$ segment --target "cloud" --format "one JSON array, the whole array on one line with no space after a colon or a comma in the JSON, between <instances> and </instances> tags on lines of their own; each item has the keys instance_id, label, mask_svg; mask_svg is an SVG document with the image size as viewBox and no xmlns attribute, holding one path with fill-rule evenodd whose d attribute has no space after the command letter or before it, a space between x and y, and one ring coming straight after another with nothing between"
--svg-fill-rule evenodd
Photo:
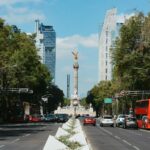
<instances>
[{"instance_id":1,"label":"cloud","mask_svg":"<svg viewBox=\"0 0 150 150\"><path fill-rule=\"evenodd\" d=\"M68 51L72 51L74 49L79 47L80 46L87 48L98 48L98 34L92 34L88 36L87 37L79 35L73 35L68 37L60 38L58 36L56 43L57 41L57 52L58 50L57 57L60 58L65 58L67 56L68 52Z\"/></svg>"},{"instance_id":2,"label":"cloud","mask_svg":"<svg viewBox=\"0 0 150 150\"><path fill-rule=\"evenodd\" d=\"M30 7L32 3L34 5L44 1L40 0L0 0L0 9L1 17L5 19L7 23L14 24L18 24L16 23L22 24L32 22L36 19L43 20L41 21L45 20L46 17L45 16L40 10L36 9L31 9ZM22 4L24 5L19 5L19 6L16 4ZM21 7L22 6L24 7Z\"/></svg>"},{"instance_id":3,"label":"cloud","mask_svg":"<svg viewBox=\"0 0 150 150\"><path fill-rule=\"evenodd\" d=\"M26 7L21 7L17 8L17 7L8 6L6 9L6 11L5 15L2 16L2 18L4 18L8 23L13 24L20 23L20 24L32 22L36 19L42 20L46 20L45 19L44 13L43 15L40 11L36 10L32 10Z\"/></svg>"},{"instance_id":4,"label":"cloud","mask_svg":"<svg viewBox=\"0 0 150 150\"><path fill-rule=\"evenodd\" d=\"M38 3L43 1L41 0L0 0L0 6L8 6L19 3L30 3L28 2L32 3L30 2L34 3Z\"/></svg>"},{"instance_id":5,"label":"cloud","mask_svg":"<svg viewBox=\"0 0 150 150\"><path fill-rule=\"evenodd\" d=\"M36 19L43 20L45 20L45 16L43 14L36 12L38 13L34 12L28 13L30 12L26 13L16 14L12 14L4 15L3 17L8 23L12 24L16 23L14 24L19 23L20 23L20 24L32 22ZM15 23L14 21L15 19Z\"/></svg>"}]
</instances>

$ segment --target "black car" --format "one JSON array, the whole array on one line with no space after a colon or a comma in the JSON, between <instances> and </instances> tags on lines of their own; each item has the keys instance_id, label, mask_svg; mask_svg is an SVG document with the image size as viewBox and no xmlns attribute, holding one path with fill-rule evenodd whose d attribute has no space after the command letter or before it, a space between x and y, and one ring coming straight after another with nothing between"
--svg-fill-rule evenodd
<instances>
[{"instance_id":1,"label":"black car","mask_svg":"<svg viewBox=\"0 0 150 150\"><path fill-rule=\"evenodd\" d=\"M67 114L56 114L57 122L67 122L69 118L69 115Z\"/></svg>"},{"instance_id":2,"label":"black car","mask_svg":"<svg viewBox=\"0 0 150 150\"><path fill-rule=\"evenodd\" d=\"M46 115L44 120L46 121L44 122L53 122L57 121L57 118L55 114L48 114Z\"/></svg>"}]
</instances>

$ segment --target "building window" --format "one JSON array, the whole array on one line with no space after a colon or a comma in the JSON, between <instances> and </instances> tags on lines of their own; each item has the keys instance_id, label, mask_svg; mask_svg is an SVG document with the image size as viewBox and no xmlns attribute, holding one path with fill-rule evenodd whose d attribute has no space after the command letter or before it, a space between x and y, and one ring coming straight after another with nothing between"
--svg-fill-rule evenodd
<instances>
[{"instance_id":1,"label":"building window","mask_svg":"<svg viewBox=\"0 0 150 150\"><path fill-rule=\"evenodd\" d=\"M107 45L106 44L106 53L108 49Z\"/></svg>"},{"instance_id":2,"label":"building window","mask_svg":"<svg viewBox=\"0 0 150 150\"><path fill-rule=\"evenodd\" d=\"M44 43L43 42L43 39L40 39L40 44Z\"/></svg>"},{"instance_id":3,"label":"building window","mask_svg":"<svg viewBox=\"0 0 150 150\"><path fill-rule=\"evenodd\" d=\"M105 71L106 73L107 75L107 67Z\"/></svg>"},{"instance_id":4,"label":"building window","mask_svg":"<svg viewBox=\"0 0 150 150\"><path fill-rule=\"evenodd\" d=\"M106 52L106 57L107 59L108 55Z\"/></svg>"},{"instance_id":5,"label":"building window","mask_svg":"<svg viewBox=\"0 0 150 150\"><path fill-rule=\"evenodd\" d=\"M107 74L105 77L105 80L107 80Z\"/></svg>"},{"instance_id":6,"label":"building window","mask_svg":"<svg viewBox=\"0 0 150 150\"><path fill-rule=\"evenodd\" d=\"M107 60L106 62L106 67L107 65Z\"/></svg>"},{"instance_id":7,"label":"building window","mask_svg":"<svg viewBox=\"0 0 150 150\"><path fill-rule=\"evenodd\" d=\"M106 45L108 42L108 38L106 38Z\"/></svg>"}]
</instances>

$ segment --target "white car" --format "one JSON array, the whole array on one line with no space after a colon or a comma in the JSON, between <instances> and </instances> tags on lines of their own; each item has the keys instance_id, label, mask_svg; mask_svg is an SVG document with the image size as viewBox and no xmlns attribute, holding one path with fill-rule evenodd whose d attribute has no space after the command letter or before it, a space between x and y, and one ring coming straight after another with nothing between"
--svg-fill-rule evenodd
<instances>
[{"instance_id":1,"label":"white car","mask_svg":"<svg viewBox=\"0 0 150 150\"><path fill-rule=\"evenodd\" d=\"M105 115L99 118L100 124L101 127L106 126L112 126L113 128L114 124L114 121L112 116L110 115Z\"/></svg>"},{"instance_id":2,"label":"white car","mask_svg":"<svg viewBox=\"0 0 150 150\"><path fill-rule=\"evenodd\" d=\"M125 119L126 115L122 114L119 114L116 120L116 125L117 127L122 126Z\"/></svg>"}]
</instances>

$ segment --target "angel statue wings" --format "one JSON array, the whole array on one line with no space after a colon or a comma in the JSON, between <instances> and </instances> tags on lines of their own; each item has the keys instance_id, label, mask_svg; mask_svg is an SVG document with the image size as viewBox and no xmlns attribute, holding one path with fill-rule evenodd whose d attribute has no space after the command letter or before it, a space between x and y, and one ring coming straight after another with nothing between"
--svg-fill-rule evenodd
<instances>
[{"instance_id":1,"label":"angel statue wings","mask_svg":"<svg viewBox=\"0 0 150 150\"><path fill-rule=\"evenodd\" d=\"M73 51L72 54L74 55L74 59L77 60L78 58L78 52L77 51Z\"/></svg>"}]
</instances>

